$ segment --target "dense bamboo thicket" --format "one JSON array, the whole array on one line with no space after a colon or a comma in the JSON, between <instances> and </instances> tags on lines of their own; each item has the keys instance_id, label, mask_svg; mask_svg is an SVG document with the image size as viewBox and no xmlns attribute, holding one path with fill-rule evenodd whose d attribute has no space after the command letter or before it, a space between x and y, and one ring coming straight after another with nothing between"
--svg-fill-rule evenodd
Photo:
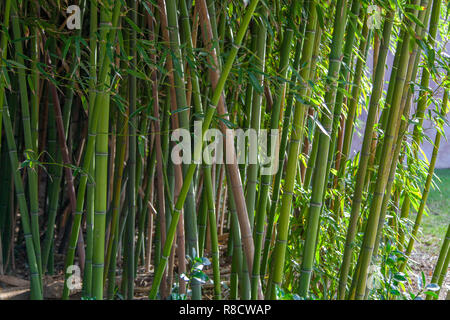
<instances>
[{"instance_id":1,"label":"dense bamboo thicket","mask_svg":"<svg viewBox=\"0 0 450 320\"><path fill-rule=\"evenodd\" d=\"M30 299L44 299L49 276L65 283L59 297L66 300L81 290L81 299L132 299L144 296L151 299L350 299L436 299L443 285L450 259L449 230L444 239L431 280L413 289L410 257L420 233L421 218L427 213L427 197L434 183L434 168L447 121L450 60L448 53L448 0L249 0L90 0L5 0L0 3L0 189L0 274L15 275L20 268L30 283ZM423 128L425 119L434 123L436 135L429 137ZM431 159L422 156L423 142L434 144ZM358 130L363 133L362 148L351 149Z\"/></svg>"}]
</instances>

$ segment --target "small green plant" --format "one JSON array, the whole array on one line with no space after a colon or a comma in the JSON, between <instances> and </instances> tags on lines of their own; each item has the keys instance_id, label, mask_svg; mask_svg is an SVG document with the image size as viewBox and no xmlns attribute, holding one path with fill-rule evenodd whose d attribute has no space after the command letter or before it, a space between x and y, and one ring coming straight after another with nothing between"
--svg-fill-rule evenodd
<instances>
[{"instance_id":1,"label":"small green plant","mask_svg":"<svg viewBox=\"0 0 450 320\"><path fill-rule=\"evenodd\" d=\"M210 279L203 270L205 266L207 266L211 265L211 263L209 259L205 257L196 257L192 258L191 256L187 255L186 256L191 267L190 266L189 273L187 274L182 274L181 277L187 282L189 282L193 280L191 279L196 279L198 281L202 284L206 283L206 282L210 281Z\"/></svg>"}]
</instances>

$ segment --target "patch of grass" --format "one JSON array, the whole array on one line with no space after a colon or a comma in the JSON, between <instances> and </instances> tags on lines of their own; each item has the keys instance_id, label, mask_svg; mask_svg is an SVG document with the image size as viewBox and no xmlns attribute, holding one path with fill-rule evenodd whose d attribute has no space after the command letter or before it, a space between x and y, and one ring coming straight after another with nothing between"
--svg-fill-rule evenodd
<instances>
[{"instance_id":1,"label":"patch of grass","mask_svg":"<svg viewBox=\"0 0 450 320\"><path fill-rule=\"evenodd\" d=\"M450 219L450 169L437 169L435 173L441 181L435 180L438 188L431 190L427 200L428 212L428 216L424 216L422 222L422 231L425 236L430 236L441 240L445 235Z\"/></svg>"},{"instance_id":2,"label":"patch of grass","mask_svg":"<svg viewBox=\"0 0 450 320\"><path fill-rule=\"evenodd\" d=\"M427 201L427 209L422 219L421 225L419 230L418 239L414 249L420 252L425 252L434 256L438 254L443 239L450 221L450 169L435 169L435 175L440 179L434 178L434 181L437 187L433 189L431 188ZM416 212L412 212L410 218L414 222L416 218Z\"/></svg>"},{"instance_id":3,"label":"patch of grass","mask_svg":"<svg viewBox=\"0 0 450 320\"><path fill-rule=\"evenodd\" d=\"M413 272L416 276L424 272L427 282L431 282L431 278L448 225L450 222L450 169L436 169L435 174L439 179L434 178L437 188L430 190L427 202L428 215L423 216L420 229L421 233L418 235L419 241L417 241L412 254L412 259L411 265ZM444 299L445 295L445 290L441 290L440 299ZM416 217L415 212L410 219L414 221ZM413 286L415 289L417 285L413 281ZM446 280L447 285L449 285L448 280Z\"/></svg>"}]
</instances>

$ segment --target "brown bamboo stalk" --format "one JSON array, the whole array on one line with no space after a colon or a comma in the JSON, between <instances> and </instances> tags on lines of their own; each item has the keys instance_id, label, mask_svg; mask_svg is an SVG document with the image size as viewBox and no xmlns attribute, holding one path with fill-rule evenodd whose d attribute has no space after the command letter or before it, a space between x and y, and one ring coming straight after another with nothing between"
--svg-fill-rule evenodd
<instances>
[{"instance_id":1,"label":"brown bamboo stalk","mask_svg":"<svg viewBox=\"0 0 450 320\"><path fill-rule=\"evenodd\" d=\"M234 136L222 120L219 125L220 129L224 135L224 145L226 160L226 168L230 179L230 183L236 206L242 240L243 248L245 253L248 270L252 270L254 251L254 244L243 190L242 183L236 157L234 146ZM201 0L197 3L199 4L202 36L208 52L210 52L210 64L215 67L209 69L209 74L213 89L216 87L219 79L218 59L216 51L212 45L213 34L210 19L205 0ZM226 109L224 96L222 92L217 108L218 113L224 120L229 120L228 113ZM260 282L258 285L258 297L263 299Z\"/></svg>"},{"instance_id":2,"label":"brown bamboo stalk","mask_svg":"<svg viewBox=\"0 0 450 320\"><path fill-rule=\"evenodd\" d=\"M159 103L158 88L157 69L153 68L151 76L152 82L153 106L153 116L158 120L154 120L155 138L156 156L157 196L161 238L161 247L164 246L166 239L166 230L165 207L164 187L163 168L163 159L161 145L161 131L160 126ZM147 13L147 20L151 31L149 37L151 42L155 40L153 32L155 31L154 22L151 16ZM162 297L167 296L166 277L167 273L164 272L160 288ZM156 58L154 54L150 52L150 59L156 64ZM161 19L163 24L164 22L167 27L167 20ZM163 11L160 7L160 10L165 12L165 6Z\"/></svg>"},{"instance_id":3,"label":"brown bamboo stalk","mask_svg":"<svg viewBox=\"0 0 450 320\"><path fill-rule=\"evenodd\" d=\"M55 116L55 120L58 134L58 138L61 150L61 154L63 159L68 191L69 195L71 211L72 215L76 215L76 198L74 185L74 181L71 169L71 162L67 146L65 137L65 133L59 99L56 88L50 80L48 83L52 96L53 103ZM79 258L80 269L83 270L85 263L85 256L83 234L80 228L77 244L77 250ZM48 59L49 65L51 65L50 57Z\"/></svg>"}]
</instances>

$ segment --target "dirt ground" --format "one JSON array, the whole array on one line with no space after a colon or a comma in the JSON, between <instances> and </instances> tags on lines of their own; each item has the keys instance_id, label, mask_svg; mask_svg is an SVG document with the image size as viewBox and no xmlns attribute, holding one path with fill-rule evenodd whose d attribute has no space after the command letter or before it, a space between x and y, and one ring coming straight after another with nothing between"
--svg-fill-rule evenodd
<instances>
[{"instance_id":1,"label":"dirt ground","mask_svg":"<svg viewBox=\"0 0 450 320\"><path fill-rule=\"evenodd\" d=\"M426 283L430 283L434 267L437 260L441 243L434 237L429 236L416 243L415 248L411 256L410 265L412 269L409 274L412 282L407 285L407 291L414 293L418 293L418 280L421 276L421 272L424 272L426 279ZM15 260L16 267L14 275L0 276L0 300L9 299L29 299L28 269L25 256L19 253ZM55 259L55 276L50 276L46 275L44 279L44 297L47 299L60 299L63 285L63 256L56 254ZM153 270L149 273L145 272L144 268L139 268L135 284L135 299L149 299L147 297L151 287ZM221 258L220 262L221 268L221 277L224 289L222 295L222 299L227 299L229 295L229 281L231 269L231 260L228 258ZM208 283L203 286L203 296L205 300L213 299L213 285ZM447 275L439 297L440 301L444 299L450 286L450 277ZM77 300L81 299L81 294L80 290L74 290L71 295L71 299ZM222 239L220 247L221 251L225 249L226 239ZM205 272L212 279L212 268L207 268ZM120 274L116 279L118 286L120 283ZM122 299L119 295L116 299ZM23 250L18 250L15 252L20 252ZM222 253L221 257L226 256ZM423 299L426 296L421 295Z\"/></svg>"},{"instance_id":2,"label":"dirt ground","mask_svg":"<svg viewBox=\"0 0 450 320\"><path fill-rule=\"evenodd\" d=\"M418 280L421 276L421 272L423 271L427 280L427 284L431 282L432 275L438 258L441 243L437 239L433 237L425 237L415 245L415 249L411 255L409 264L412 270L410 275L412 281L411 285L413 290L411 292L418 292ZM445 300L446 295L448 290L450 290L450 278L448 274L447 275L440 291L439 300Z\"/></svg>"}]
</instances>

